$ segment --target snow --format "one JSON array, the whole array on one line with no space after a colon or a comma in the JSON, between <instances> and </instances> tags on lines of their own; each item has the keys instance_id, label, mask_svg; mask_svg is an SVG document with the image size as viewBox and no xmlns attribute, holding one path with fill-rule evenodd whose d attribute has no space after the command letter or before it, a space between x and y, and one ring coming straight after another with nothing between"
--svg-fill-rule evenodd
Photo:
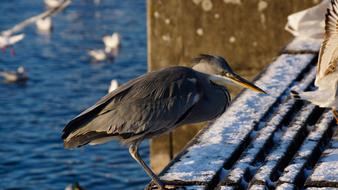
<instances>
[{"instance_id":1,"label":"snow","mask_svg":"<svg viewBox=\"0 0 338 190\"><path fill-rule=\"evenodd\" d=\"M293 87L292 86L292 90L294 90L300 92L305 90L307 86L308 87L315 79L315 75L316 76L317 69L316 67L312 67L310 71L305 78Z\"/></svg>"},{"instance_id":2,"label":"snow","mask_svg":"<svg viewBox=\"0 0 338 190\"><path fill-rule=\"evenodd\" d=\"M293 121L287 128L285 132L282 136L280 140L278 142L278 146L268 155L266 159L266 163L261 167L254 177L254 180L263 182L267 181L278 166L282 159L284 159L287 154L287 153L293 144L295 137L301 133L302 127L301 123L304 123L314 110L315 106L310 104L308 104L302 108L300 112L296 116Z\"/></svg>"},{"instance_id":3,"label":"snow","mask_svg":"<svg viewBox=\"0 0 338 190\"><path fill-rule=\"evenodd\" d=\"M295 78L307 67L308 63L314 59L314 55L310 54L301 54L297 55L282 55L266 69L265 73L261 75L261 78L254 83L268 92L271 96L256 93L248 90L243 92L242 95L235 100L225 113L210 126L205 131L195 138L196 143L187 148L185 153L179 159L179 161L169 167L161 177L162 180L169 181L174 180L184 182L198 182L204 184L211 180L224 164L239 147L239 146L250 133L253 129L255 125L269 110L272 105L276 102L276 98L282 95L288 88Z\"/></svg>"},{"instance_id":4,"label":"snow","mask_svg":"<svg viewBox=\"0 0 338 190\"><path fill-rule=\"evenodd\" d=\"M319 51L321 45L322 39L314 39L310 38L306 39L304 38L299 37L295 38L285 47L284 52L293 53L300 53L304 52L313 53L319 52Z\"/></svg>"},{"instance_id":5,"label":"snow","mask_svg":"<svg viewBox=\"0 0 338 190\"><path fill-rule=\"evenodd\" d=\"M284 183L276 187L276 190L292 190L297 189L295 185L294 184Z\"/></svg>"},{"instance_id":6,"label":"snow","mask_svg":"<svg viewBox=\"0 0 338 190\"><path fill-rule=\"evenodd\" d=\"M325 114L325 115L321 120L320 124L317 125L315 129L315 132L311 132L308 137L310 139L308 140L317 141L322 138L322 137L327 131L329 127L330 122L332 122L333 118L333 113L331 111L327 111Z\"/></svg>"},{"instance_id":7,"label":"snow","mask_svg":"<svg viewBox=\"0 0 338 190\"><path fill-rule=\"evenodd\" d=\"M265 190L265 186L263 185L259 185L255 184L253 185L248 189L251 190Z\"/></svg>"},{"instance_id":8,"label":"snow","mask_svg":"<svg viewBox=\"0 0 338 190\"><path fill-rule=\"evenodd\" d=\"M276 144L282 137L282 131L277 131L278 127L278 124L280 124L282 119L286 116L295 102L294 99L288 99L275 110L276 113L269 122L264 124L262 128L258 133L256 138L252 141L250 146L246 149L241 158L231 170L228 177L226 179L226 183L238 183L243 176L245 172L255 160L261 150L270 139L273 138ZM300 91L305 89L311 84L315 77L316 69L314 66L307 75L299 84L296 88Z\"/></svg>"},{"instance_id":9,"label":"snow","mask_svg":"<svg viewBox=\"0 0 338 190\"><path fill-rule=\"evenodd\" d=\"M235 190L235 188L231 186L221 186L219 190Z\"/></svg>"},{"instance_id":10,"label":"snow","mask_svg":"<svg viewBox=\"0 0 338 190\"><path fill-rule=\"evenodd\" d=\"M252 141L250 146L246 150L243 155L244 155L236 164L232 169L227 178L226 181L230 181L234 183L237 183L243 176L245 172L255 160L257 157L262 148L268 143L269 139L273 138L274 133L277 129L276 125L280 123L281 121L287 114L294 103L294 99L290 99L278 110L278 114L274 115L274 116L266 125L266 127L262 128L257 137Z\"/></svg>"},{"instance_id":11,"label":"snow","mask_svg":"<svg viewBox=\"0 0 338 190\"><path fill-rule=\"evenodd\" d=\"M206 188L206 186L203 186L195 185L193 186L183 186L185 187L181 189L183 190L205 190ZM180 188L175 188L175 190L180 190Z\"/></svg>"},{"instance_id":12,"label":"snow","mask_svg":"<svg viewBox=\"0 0 338 190\"><path fill-rule=\"evenodd\" d=\"M310 177L308 179L307 184L317 182L324 181L327 183L335 183L337 186L338 180L338 149L328 149L323 152L323 155L317 164L314 171Z\"/></svg>"}]
</instances>

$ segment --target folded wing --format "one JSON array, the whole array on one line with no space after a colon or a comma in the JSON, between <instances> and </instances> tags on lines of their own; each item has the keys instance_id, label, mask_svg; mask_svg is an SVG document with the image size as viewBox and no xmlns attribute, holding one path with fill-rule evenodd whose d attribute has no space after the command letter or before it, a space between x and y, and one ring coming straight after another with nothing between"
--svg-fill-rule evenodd
<instances>
[{"instance_id":1,"label":"folded wing","mask_svg":"<svg viewBox=\"0 0 338 190\"><path fill-rule=\"evenodd\" d=\"M90 143L98 138L117 137L124 143L129 143L134 140L152 133L160 133L168 127L175 125L189 112L194 104L198 102L202 95L194 73L191 69L180 67L167 69L163 72L156 72L145 75L125 84L104 97L93 106L89 108L71 121L64 129L63 138L66 147L75 147Z\"/></svg>"}]
</instances>

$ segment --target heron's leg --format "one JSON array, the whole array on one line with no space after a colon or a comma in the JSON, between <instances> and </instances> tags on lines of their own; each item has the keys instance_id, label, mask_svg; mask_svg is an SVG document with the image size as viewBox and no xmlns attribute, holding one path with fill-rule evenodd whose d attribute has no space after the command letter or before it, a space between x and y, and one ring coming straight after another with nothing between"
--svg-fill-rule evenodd
<instances>
[{"instance_id":1,"label":"heron's leg","mask_svg":"<svg viewBox=\"0 0 338 190\"><path fill-rule=\"evenodd\" d=\"M336 121L336 124L338 124L338 111L336 109L332 109L334 117Z\"/></svg>"},{"instance_id":2,"label":"heron's leg","mask_svg":"<svg viewBox=\"0 0 338 190\"><path fill-rule=\"evenodd\" d=\"M153 172L146 164L142 159L139 154L138 151L139 143L134 143L136 144L131 144L129 147L129 151L131 155L142 167L145 171L152 179L159 188L160 190L164 190L165 189L163 184L160 180L157 175L153 173Z\"/></svg>"}]
</instances>

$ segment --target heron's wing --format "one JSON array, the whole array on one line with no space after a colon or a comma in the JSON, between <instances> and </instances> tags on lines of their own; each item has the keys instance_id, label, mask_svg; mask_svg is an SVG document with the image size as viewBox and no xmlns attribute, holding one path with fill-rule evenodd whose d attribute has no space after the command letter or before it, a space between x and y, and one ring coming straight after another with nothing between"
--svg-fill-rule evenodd
<instances>
[{"instance_id":1,"label":"heron's wing","mask_svg":"<svg viewBox=\"0 0 338 190\"><path fill-rule=\"evenodd\" d=\"M123 89L118 88L110 94L104 97L97 103L74 119L65 127L63 138L82 135L91 132L103 132L114 135L119 135L123 137L127 137L138 134L161 131L164 127L173 126L183 119L195 104L199 101L202 96L199 84L194 72L190 69L181 67L176 67L148 74L133 81L124 86Z\"/></svg>"},{"instance_id":2,"label":"heron's wing","mask_svg":"<svg viewBox=\"0 0 338 190\"><path fill-rule=\"evenodd\" d=\"M338 58L338 4L337 0L332 0L331 3L332 5L332 9L328 9L326 14L325 25L325 31L324 40L323 40L319 54L319 58L317 68L316 82L315 83L317 87L318 85L320 80L327 75L335 71L337 66Z\"/></svg>"},{"instance_id":3,"label":"heron's wing","mask_svg":"<svg viewBox=\"0 0 338 190\"><path fill-rule=\"evenodd\" d=\"M76 130L82 126L85 122L91 118L95 117L109 102L115 98L122 96L124 96L134 84L137 80L138 79L135 79L121 86L115 90L113 92L109 93L103 97L97 102L92 106L88 108L70 121L63 130L63 134L62 137L63 139L67 137L71 132Z\"/></svg>"}]
</instances>

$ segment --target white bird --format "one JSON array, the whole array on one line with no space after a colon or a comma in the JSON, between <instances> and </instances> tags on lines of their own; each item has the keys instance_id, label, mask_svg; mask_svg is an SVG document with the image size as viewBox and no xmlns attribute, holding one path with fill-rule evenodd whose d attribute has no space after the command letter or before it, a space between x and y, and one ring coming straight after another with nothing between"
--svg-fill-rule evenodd
<instances>
[{"instance_id":1,"label":"white bird","mask_svg":"<svg viewBox=\"0 0 338 190\"><path fill-rule=\"evenodd\" d=\"M105 47L102 51L102 49L94 50L89 51L88 54L96 61L102 61L116 57L118 53L118 49L120 46L120 36L118 33L114 33L111 35L107 35L102 38L103 44L104 42Z\"/></svg>"},{"instance_id":2,"label":"white bird","mask_svg":"<svg viewBox=\"0 0 338 190\"><path fill-rule=\"evenodd\" d=\"M102 38L102 40L105 45L105 51L107 52L111 52L112 54L112 55L116 56L118 52L118 48L120 47L121 43L121 38L120 34L116 33L111 34L113 35L107 35Z\"/></svg>"},{"instance_id":3,"label":"white bird","mask_svg":"<svg viewBox=\"0 0 338 190\"><path fill-rule=\"evenodd\" d=\"M331 0L331 8L327 10L325 22L325 30L324 39L321 45L317 67L317 71L316 75L315 86L319 88L315 91L301 92L291 91L292 95L296 98L307 100L321 107L331 108L334 114L337 123L338 125L338 110L337 112L338 104L338 70L337 66L338 62L338 0Z\"/></svg>"},{"instance_id":4,"label":"white bird","mask_svg":"<svg viewBox=\"0 0 338 190\"><path fill-rule=\"evenodd\" d=\"M80 186L78 182L74 182L76 183L70 184L64 189L67 190L84 190L84 188Z\"/></svg>"},{"instance_id":5,"label":"white bird","mask_svg":"<svg viewBox=\"0 0 338 190\"><path fill-rule=\"evenodd\" d=\"M17 71L13 72L7 71L1 71L0 74L4 79L7 82L13 83L18 82L24 82L28 80L28 76L26 71L23 66L19 66L21 67L18 67Z\"/></svg>"},{"instance_id":6,"label":"white bird","mask_svg":"<svg viewBox=\"0 0 338 190\"><path fill-rule=\"evenodd\" d=\"M60 6L63 2L63 0L44 0L44 2L48 9L53 9L59 7L60 7Z\"/></svg>"},{"instance_id":7,"label":"white bird","mask_svg":"<svg viewBox=\"0 0 338 190\"><path fill-rule=\"evenodd\" d=\"M12 36L2 35L0 37L0 47L4 52L6 49L6 48L10 47L16 43L22 40L25 36L25 34L19 34L17 35ZM12 48L12 54L14 54L14 50Z\"/></svg>"},{"instance_id":8,"label":"white bird","mask_svg":"<svg viewBox=\"0 0 338 190\"><path fill-rule=\"evenodd\" d=\"M107 60L108 59L112 58L112 56L110 52L106 52L105 50L99 49L97 50L91 50L87 53L93 58L93 60L98 62Z\"/></svg>"},{"instance_id":9,"label":"white bird","mask_svg":"<svg viewBox=\"0 0 338 190\"><path fill-rule=\"evenodd\" d=\"M288 21L285 27L285 31L286 30L295 36L298 37L306 38L321 39L323 38L325 22L324 20L325 18L325 13L327 9L330 5L330 1L328 0L323 0L321 3L313 7L304 10L299 12L297 12L288 16Z\"/></svg>"},{"instance_id":10,"label":"white bird","mask_svg":"<svg viewBox=\"0 0 338 190\"><path fill-rule=\"evenodd\" d=\"M39 31L44 32L49 32L52 28L52 21L51 17L47 17L40 19L36 21L36 26Z\"/></svg>"},{"instance_id":11,"label":"white bird","mask_svg":"<svg viewBox=\"0 0 338 190\"><path fill-rule=\"evenodd\" d=\"M109 93L113 91L119 87L119 84L117 80L113 79L112 81L111 79L111 83L110 86L108 90L108 94Z\"/></svg>"}]
</instances>

